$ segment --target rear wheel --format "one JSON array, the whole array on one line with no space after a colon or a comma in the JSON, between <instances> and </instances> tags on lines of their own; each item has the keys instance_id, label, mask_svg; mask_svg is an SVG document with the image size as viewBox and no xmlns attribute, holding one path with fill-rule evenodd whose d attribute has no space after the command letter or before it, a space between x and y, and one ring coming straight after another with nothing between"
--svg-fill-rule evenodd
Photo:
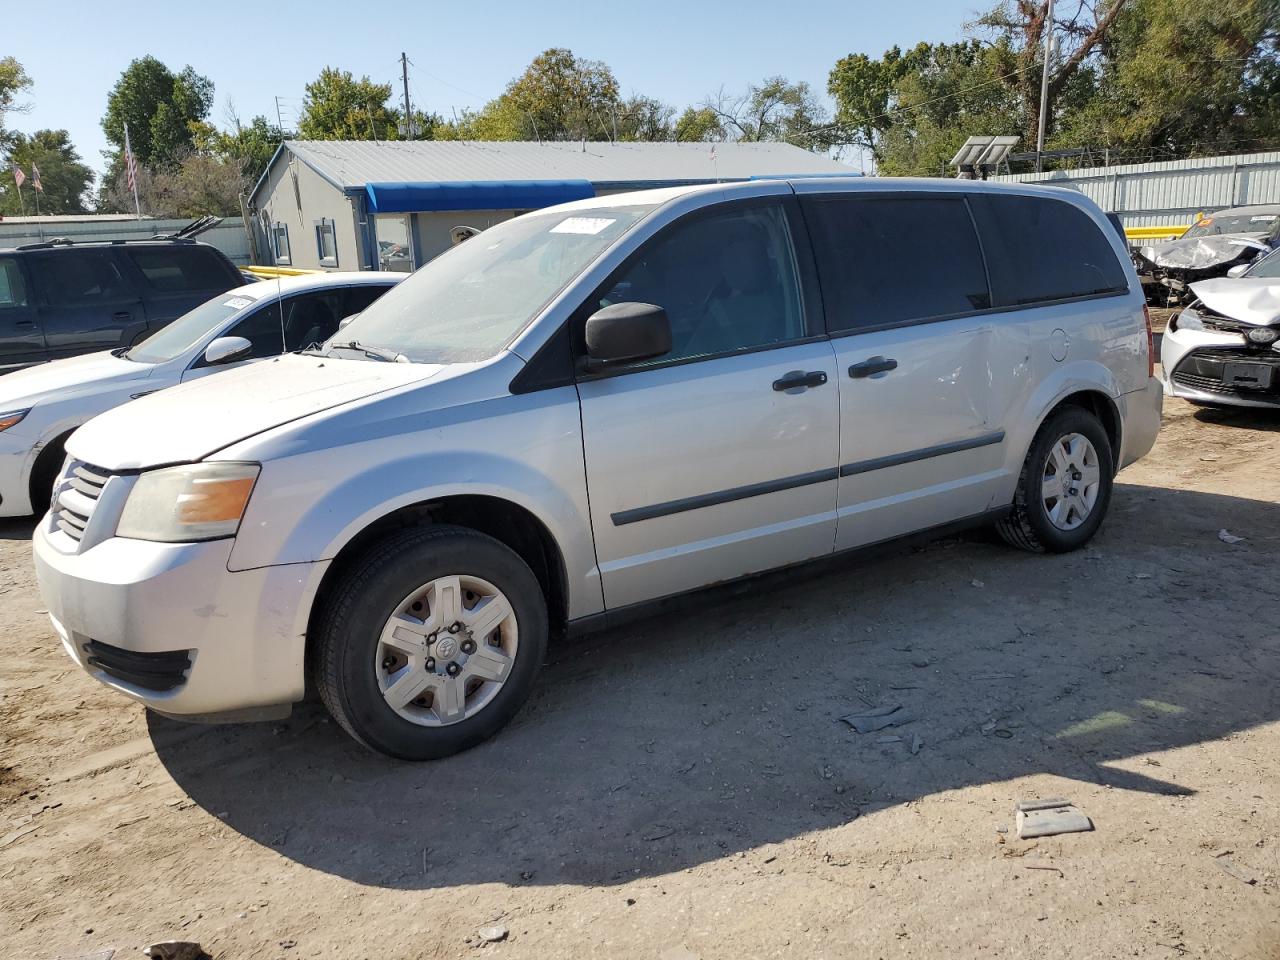
<instances>
[{"instance_id":1,"label":"rear wheel","mask_svg":"<svg viewBox=\"0 0 1280 960\"><path fill-rule=\"evenodd\" d=\"M316 669L321 697L332 715L352 736L373 750L402 759L421 760L444 757L476 745L496 733L516 713L529 694L545 654L548 630L545 600L535 576L519 556L494 539L466 528L441 526L405 531L377 544L358 560L332 591L318 623Z\"/></svg>"},{"instance_id":2,"label":"rear wheel","mask_svg":"<svg viewBox=\"0 0 1280 960\"><path fill-rule=\"evenodd\" d=\"M1036 434L1020 475L1011 514L996 526L1002 537L1010 544L1033 552L1066 552L1080 548L1093 537L1103 520L1111 498L1114 457L1105 430L1093 413L1070 405L1053 414Z\"/></svg>"}]
</instances>

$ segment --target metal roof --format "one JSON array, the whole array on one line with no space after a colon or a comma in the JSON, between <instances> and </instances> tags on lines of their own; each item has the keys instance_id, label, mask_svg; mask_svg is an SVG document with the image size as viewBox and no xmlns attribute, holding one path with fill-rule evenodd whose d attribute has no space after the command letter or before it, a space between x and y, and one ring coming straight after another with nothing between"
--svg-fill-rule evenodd
<instances>
[{"instance_id":1,"label":"metal roof","mask_svg":"<svg viewBox=\"0 0 1280 960\"><path fill-rule=\"evenodd\" d=\"M431 141L288 141L281 145L343 191L363 189L367 183L491 181L587 180L598 187L690 183L748 179L755 176L855 175L851 166L785 143L622 142Z\"/></svg>"}]
</instances>

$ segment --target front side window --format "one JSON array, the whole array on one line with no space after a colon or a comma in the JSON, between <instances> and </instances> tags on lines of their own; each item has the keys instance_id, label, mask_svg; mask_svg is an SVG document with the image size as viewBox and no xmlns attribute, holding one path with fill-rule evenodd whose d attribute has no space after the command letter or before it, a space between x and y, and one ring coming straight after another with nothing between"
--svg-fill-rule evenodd
<instances>
[{"instance_id":1,"label":"front side window","mask_svg":"<svg viewBox=\"0 0 1280 960\"><path fill-rule=\"evenodd\" d=\"M653 238L627 264L593 306L598 309L618 302L640 302L662 306L672 327L672 351L651 363L719 355L791 341L806 335L796 260L785 212L780 204L741 206L686 218Z\"/></svg>"},{"instance_id":2,"label":"front side window","mask_svg":"<svg viewBox=\"0 0 1280 960\"><path fill-rule=\"evenodd\" d=\"M333 220L323 219L316 222L315 228L318 258L321 265L334 267L338 266L338 258L336 236L336 225Z\"/></svg>"},{"instance_id":3,"label":"front side window","mask_svg":"<svg viewBox=\"0 0 1280 960\"><path fill-rule=\"evenodd\" d=\"M287 223L275 223L271 229L274 259L277 264L287 264L291 263L288 229Z\"/></svg>"},{"instance_id":4,"label":"front side window","mask_svg":"<svg viewBox=\"0 0 1280 960\"><path fill-rule=\"evenodd\" d=\"M1128 276L1103 229L1080 208L1068 202L1042 197L994 194L973 195L972 208L979 225L990 272L996 306L1027 306L1044 302L1127 292Z\"/></svg>"},{"instance_id":5,"label":"front side window","mask_svg":"<svg viewBox=\"0 0 1280 960\"><path fill-rule=\"evenodd\" d=\"M428 262L367 308L334 339L393 350L414 362L439 363L479 361L494 356L513 338L570 282L654 208L650 204L621 207L596 207L572 211L549 211L502 222ZM359 350L341 355L361 358Z\"/></svg>"},{"instance_id":6,"label":"front side window","mask_svg":"<svg viewBox=\"0 0 1280 960\"><path fill-rule=\"evenodd\" d=\"M840 196L805 199L804 212L813 237L829 331L833 333L955 317L991 307L988 281L976 232L963 197L884 198Z\"/></svg>"},{"instance_id":7,"label":"front side window","mask_svg":"<svg viewBox=\"0 0 1280 960\"><path fill-rule=\"evenodd\" d=\"M14 258L5 257L0 259L0 309L22 307L29 305L25 286L20 267Z\"/></svg>"}]
</instances>

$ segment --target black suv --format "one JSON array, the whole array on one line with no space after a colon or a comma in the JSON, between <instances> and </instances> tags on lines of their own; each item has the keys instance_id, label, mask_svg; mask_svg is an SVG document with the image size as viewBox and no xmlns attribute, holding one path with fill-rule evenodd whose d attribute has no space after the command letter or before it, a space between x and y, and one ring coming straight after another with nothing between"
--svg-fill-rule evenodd
<instances>
[{"instance_id":1,"label":"black suv","mask_svg":"<svg viewBox=\"0 0 1280 960\"><path fill-rule=\"evenodd\" d=\"M244 283L244 277L220 250L189 239L157 239L153 240L76 243L60 240L0 250L0 373L52 359L132 345L213 296Z\"/></svg>"}]
</instances>

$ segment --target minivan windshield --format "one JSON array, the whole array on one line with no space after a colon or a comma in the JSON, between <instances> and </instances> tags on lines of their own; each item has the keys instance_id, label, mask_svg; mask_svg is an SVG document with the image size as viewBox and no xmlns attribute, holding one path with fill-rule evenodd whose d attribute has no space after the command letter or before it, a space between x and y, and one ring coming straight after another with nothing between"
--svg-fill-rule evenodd
<instances>
[{"instance_id":1,"label":"minivan windshield","mask_svg":"<svg viewBox=\"0 0 1280 960\"><path fill-rule=\"evenodd\" d=\"M1249 214L1214 215L1200 219L1183 234L1181 238L1190 238L1229 234L1267 234L1274 228L1280 213L1255 213Z\"/></svg>"},{"instance_id":2,"label":"minivan windshield","mask_svg":"<svg viewBox=\"0 0 1280 960\"><path fill-rule=\"evenodd\" d=\"M136 362L157 364L172 360L189 350L233 315L258 303L257 299L224 293L209 300L175 320L122 354L126 358Z\"/></svg>"},{"instance_id":3,"label":"minivan windshield","mask_svg":"<svg viewBox=\"0 0 1280 960\"><path fill-rule=\"evenodd\" d=\"M429 262L367 308L330 340L328 349L342 350L344 344L359 344L351 353L358 359L368 355L363 351L391 351L412 362L441 363L479 361L493 356L519 332L551 298L651 210L654 205L629 205L527 215L491 227Z\"/></svg>"}]
</instances>

